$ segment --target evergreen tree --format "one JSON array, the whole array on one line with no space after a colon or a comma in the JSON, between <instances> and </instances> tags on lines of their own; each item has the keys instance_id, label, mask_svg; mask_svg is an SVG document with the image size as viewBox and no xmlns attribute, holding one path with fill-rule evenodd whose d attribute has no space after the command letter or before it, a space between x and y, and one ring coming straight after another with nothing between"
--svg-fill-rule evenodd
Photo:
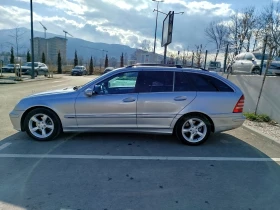
<instances>
[{"instance_id":1,"label":"evergreen tree","mask_svg":"<svg viewBox=\"0 0 280 210\"><path fill-rule=\"evenodd\" d=\"M27 52L26 58L27 62L31 62L31 57L29 49Z\"/></svg>"},{"instance_id":2,"label":"evergreen tree","mask_svg":"<svg viewBox=\"0 0 280 210\"><path fill-rule=\"evenodd\" d=\"M94 71L93 66L93 61L92 56L91 56L89 68L89 74L92 75L93 73L93 69Z\"/></svg>"},{"instance_id":3,"label":"evergreen tree","mask_svg":"<svg viewBox=\"0 0 280 210\"><path fill-rule=\"evenodd\" d=\"M120 67L124 67L124 61L123 52L120 58Z\"/></svg>"},{"instance_id":4,"label":"evergreen tree","mask_svg":"<svg viewBox=\"0 0 280 210\"><path fill-rule=\"evenodd\" d=\"M45 63L46 62L45 57L45 53L43 51L42 56L42 63Z\"/></svg>"},{"instance_id":5,"label":"evergreen tree","mask_svg":"<svg viewBox=\"0 0 280 210\"><path fill-rule=\"evenodd\" d=\"M105 62L105 68L109 67L108 66L108 57L106 53Z\"/></svg>"},{"instance_id":6,"label":"evergreen tree","mask_svg":"<svg viewBox=\"0 0 280 210\"><path fill-rule=\"evenodd\" d=\"M11 47L11 51L10 60L10 64L14 64L15 60L14 62L14 52L13 47Z\"/></svg>"},{"instance_id":7,"label":"evergreen tree","mask_svg":"<svg viewBox=\"0 0 280 210\"><path fill-rule=\"evenodd\" d=\"M75 50L74 64L74 67L78 65L78 60L77 51Z\"/></svg>"},{"instance_id":8,"label":"evergreen tree","mask_svg":"<svg viewBox=\"0 0 280 210\"><path fill-rule=\"evenodd\" d=\"M61 58L60 51L58 52L57 65L58 69L57 70L58 74L61 74L62 73L62 69Z\"/></svg>"}]
</instances>

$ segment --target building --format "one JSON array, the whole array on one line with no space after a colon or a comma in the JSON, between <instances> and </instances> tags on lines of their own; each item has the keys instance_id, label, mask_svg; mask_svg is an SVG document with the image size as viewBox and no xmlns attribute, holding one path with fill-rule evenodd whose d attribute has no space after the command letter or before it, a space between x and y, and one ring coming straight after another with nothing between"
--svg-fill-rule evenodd
<instances>
[{"instance_id":1,"label":"building","mask_svg":"<svg viewBox=\"0 0 280 210\"><path fill-rule=\"evenodd\" d=\"M136 59L136 63L155 63L159 64L163 62L163 56L158 54L154 54L153 52L149 52L141 50L138 49L135 54ZM130 62L133 62L131 59Z\"/></svg>"},{"instance_id":2,"label":"building","mask_svg":"<svg viewBox=\"0 0 280 210\"><path fill-rule=\"evenodd\" d=\"M45 53L46 63L49 64L56 64L57 62L57 57L59 50L60 52L63 65L65 62L66 64L66 43L67 39L59 37L55 37L47 39L39 37L35 37L33 40L34 48L34 60L35 62L39 62L42 61L42 56L43 52Z\"/></svg>"}]
</instances>

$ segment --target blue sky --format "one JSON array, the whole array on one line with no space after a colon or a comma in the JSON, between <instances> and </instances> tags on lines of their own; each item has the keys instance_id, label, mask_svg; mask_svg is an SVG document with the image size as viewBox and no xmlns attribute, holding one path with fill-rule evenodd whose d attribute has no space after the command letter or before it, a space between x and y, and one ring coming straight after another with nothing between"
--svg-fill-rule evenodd
<instances>
[{"instance_id":1,"label":"blue sky","mask_svg":"<svg viewBox=\"0 0 280 210\"><path fill-rule=\"evenodd\" d=\"M155 23L155 13L152 12L156 5L152 0L33 0L34 16L34 29L40 31L44 31L39 22L40 21L48 28L48 32L63 35L62 30L66 30L75 37L95 42L99 42L123 44L133 47L139 47L142 40L146 39L153 42ZM212 20L223 21L227 21L230 15L236 11L249 6L255 6L259 12L265 6L269 4L270 0L208 0L203 1L187 0L165 0L165 2L160 4L159 10L166 12L173 10L177 12L185 11L184 15L175 15L173 42L170 46L171 49L180 50L189 48L191 50L197 45L201 43L207 45L208 41L203 31ZM25 27L30 28L29 0L1 0L0 9L0 29L5 29L19 27ZM159 13L159 24L157 40L157 51L163 51L160 46L162 22L165 16Z\"/></svg>"}]
</instances>

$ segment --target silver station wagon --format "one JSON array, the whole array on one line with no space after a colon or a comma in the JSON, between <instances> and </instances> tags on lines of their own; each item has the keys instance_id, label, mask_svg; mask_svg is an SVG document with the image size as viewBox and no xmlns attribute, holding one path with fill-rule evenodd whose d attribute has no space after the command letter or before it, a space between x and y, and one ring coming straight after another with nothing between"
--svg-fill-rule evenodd
<instances>
[{"instance_id":1,"label":"silver station wagon","mask_svg":"<svg viewBox=\"0 0 280 210\"><path fill-rule=\"evenodd\" d=\"M205 70L185 68L178 66L169 67L158 65L143 65L139 64L114 70L99 77L82 86L34 94L22 99L10 114L11 122L16 130L25 131L35 140L44 141L53 139L63 132L135 132L161 134L173 134L186 145L197 145L206 141L211 132L215 133L237 128L242 125L245 119L243 115L244 97L240 89L228 80L218 75Z\"/></svg>"}]
</instances>

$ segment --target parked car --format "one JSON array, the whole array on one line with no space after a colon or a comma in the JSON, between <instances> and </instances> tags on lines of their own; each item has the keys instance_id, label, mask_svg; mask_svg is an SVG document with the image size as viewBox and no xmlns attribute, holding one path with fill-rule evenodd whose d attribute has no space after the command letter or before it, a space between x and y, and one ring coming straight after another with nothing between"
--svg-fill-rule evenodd
<instances>
[{"instance_id":1,"label":"parked car","mask_svg":"<svg viewBox=\"0 0 280 210\"><path fill-rule=\"evenodd\" d=\"M87 67L81 66L75 66L73 70L72 68L71 74L72 76L77 75L81 75L79 76L86 75L88 74L86 68Z\"/></svg>"},{"instance_id":2,"label":"parked car","mask_svg":"<svg viewBox=\"0 0 280 210\"><path fill-rule=\"evenodd\" d=\"M214 61L210 61L208 65L208 69L209 71L220 72L222 71L221 64L221 62Z\"/></svg>"},{"instance_id":3,"label":"parked car","mask_svg":"<svg viewBox=\"0 0 280 210\"><path fill-rule=\"evenodd\" d=\"M3 67L2 66L2 71L5 72L13 73L19 69L20 67L20 65L18 64L9 64L7 65Z\"/></svg>"},{"instance_id":4,"label":"parked car","mask_svg":"<svg viewBox=\"0 0 280 210\"><path fill-rule=\"evenodd\" d=\"M260 74L261 66L262 54L257 52L248 52L244 53L241 53L235 57L235 59L233 63L229 69L232 73L253 74ZM273 60L268 68L268 70L267 74L270 75L280 75L280 61L274 60ZM264 74L266 67L267 62L269 55L265 53L264 58L264 63L262 71L262 74Z\"/></svg>"},{"instance_id":5,"label":"parked car","mask_svg":"<svg viewBox=\"0 0 280 210\"><path fill-rule=\"evenodd\" d=\"M34 76L36 77L38 75L42 75L47 76L48 74L48 68L46 64L39 62L34 62ZM21 74L24 75L31 75L32 67L32 62L28 62L24 64L21 68ZM20 74L18 71L18 75Z\"/></svg>"},{"instance_id":6,"label":"parked car","mask_svg":"<svg viewBox=\"0 0 280 210\"><path fill-rule=\"evenodd\" d=\"M103 73L104 74L109 72L115 69L112 67L106 67Z\"/></svg>"},{"instance_id":7,"label":"parked car","mask_svg":"<svg viewBox=\"0 0 280 210\"><path fill-rule=\"evenodd\" d=\"M50 140L55 138L62 132L128 132L174 134L185 144L192 145L197 145L206 141L210 134L233 129L241 126L245 119L243 115L244 97L242 91L230 81L216 74L211 73L205 70L199 70L187 68L156 66L146 66L137 65L117 69L101 76L82 86L38 93L24 98L18 103L10 114L11 122L16 130L25 131L33 138L40 141Z\"/></svg>"}]
</instances>

